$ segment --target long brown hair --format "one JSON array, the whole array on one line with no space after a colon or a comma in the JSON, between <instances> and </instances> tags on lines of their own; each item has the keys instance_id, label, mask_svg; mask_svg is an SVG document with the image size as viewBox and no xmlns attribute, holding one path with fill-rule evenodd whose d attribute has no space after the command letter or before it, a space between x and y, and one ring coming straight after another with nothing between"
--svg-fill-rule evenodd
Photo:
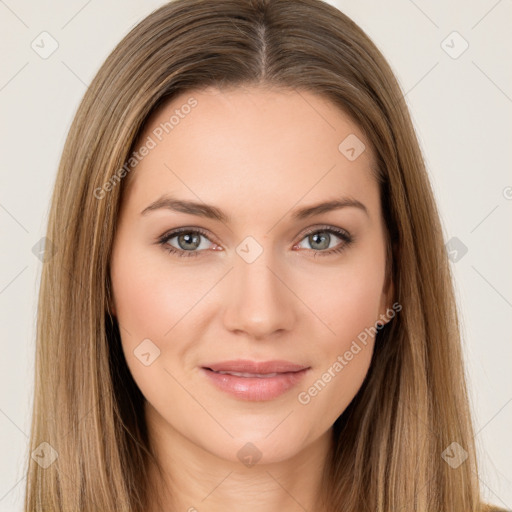
<instances>
[{"instance_id":1,"label":"long brown hair","mask_svg":"<svg viewBox=\"0 0 512 512\"><path fill-rule=\"evenodd\" d=\"M333 426L334 450L324 473L331 510L386 512L413 511L482 512L472 425L461 352L458 319L449 264L443 242L443 233L424 162L403 95L386 60L364 32L342 12L319 0L175 0L158 9L132 29L109 56L90 85L78 109L65 144L53 194L47 234L56 251L47 254L42 273L38 310L35 391L30 449L58 458L45 468L30 456L26 492L26 511L143 511L148 503L147 463L152 456L143 413L143 397L129 373L120 345L120 326L108 313L111 296L109 261L126 174L137 171L126 165L150 114L167 100L182 92L206 87L269 86L318 93L350 115L371 142L376 156L375 177L380 185L382 209L390 242L389 273L402 311L379 332L370 369L361 389ZM457 467L450 466L441 455L456 442L468 457Z\"/></svg>"}]
</instances>

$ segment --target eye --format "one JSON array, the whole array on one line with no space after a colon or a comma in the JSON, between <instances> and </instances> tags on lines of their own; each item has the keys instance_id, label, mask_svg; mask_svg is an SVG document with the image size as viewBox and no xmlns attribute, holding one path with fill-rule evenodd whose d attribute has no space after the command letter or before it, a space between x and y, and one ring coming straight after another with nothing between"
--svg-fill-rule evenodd
<instances>
[{"instance_id":1,"label":"eye","mask_svg":"<svg viewBox=\"0 0 512 512\"><path fill-rule=\"evenodd\" d=\"M196 228L197 229L185 228L181 228L164 234L158 241L169 253L175 254L181 257L186 257L197 256L199 252L208 248L208 244L202 243L201 238L208 240L205 232ZM171 244L171 240L176 239L173 245Z\"/></svg>"},{"instance_id":2,"label":"eye","mask_svg":"<svg viewBox=\"0 0 512 512\"><path fill-rule=\"evenodd\" d=\"M353 237L346 231L338 228L330 227L326 227L320 229L316 228L308 231L303 239L307 242L315 253L314 256L320 255L323 256L335 254L339 253L348 247L353 241ZM341 239L342 243L332 245L336 238ZM300 243L295 246L296 247L300 247Z\"/></svg>"}]
</instances>

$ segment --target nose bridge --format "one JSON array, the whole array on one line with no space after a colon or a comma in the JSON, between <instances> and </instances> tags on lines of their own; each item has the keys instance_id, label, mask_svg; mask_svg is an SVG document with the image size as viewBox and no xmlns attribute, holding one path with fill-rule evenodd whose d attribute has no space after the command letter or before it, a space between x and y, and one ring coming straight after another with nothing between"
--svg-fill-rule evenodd
<instances>
[{"instance_id":1,"label":"nose bridge","mask_svg":"<svg viewBox=\"0 0 512 512\"><path fill-rule=\"evenodd\" d=\"M268 244L265 248L252 237L247 237L237 248L234 258L234 266L228 286L230 287L224 318L226 328L237 331L244 331L250 336L260 338L279 330L289 330L295 320L293 295L282 282L286 282L286 277L273 256L273 252Z\"/></svg>"}]
</instances>

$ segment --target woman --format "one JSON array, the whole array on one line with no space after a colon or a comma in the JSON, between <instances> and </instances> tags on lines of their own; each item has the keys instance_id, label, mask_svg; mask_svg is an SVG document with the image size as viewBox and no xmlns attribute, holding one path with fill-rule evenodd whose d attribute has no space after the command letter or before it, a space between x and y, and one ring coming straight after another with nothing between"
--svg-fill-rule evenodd
<instances>
[{"instance_id":1,"label":"woman","mask_svg":"<svg viewBox=\"0 0 512 512\"><path fill-rule=\"evenodd\" d=\"M440 221L419 147L401 91L385 59L361 29L335 8L320 1L175 0L148 16L121 41L97 74L79 107L65 146L54 192L47 236L58 249L44 264L39 302L36 385L26 503L26 511L314 510L319 511L489 511L480 498L473 434L462 362L456 307Z\"/></svg>"}]
</instances>

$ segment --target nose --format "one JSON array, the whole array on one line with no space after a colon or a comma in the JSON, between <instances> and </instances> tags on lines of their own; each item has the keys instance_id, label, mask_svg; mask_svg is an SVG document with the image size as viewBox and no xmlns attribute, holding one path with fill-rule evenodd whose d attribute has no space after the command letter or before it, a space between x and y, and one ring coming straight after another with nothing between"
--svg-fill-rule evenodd
<instances>
[{"instance_id":1,"label":"nose","mask_svg":"<svg viewBox=\"0 0 512 512\"><path fill-rule=\"evenodd\" d=\"M287 283L287 272L272 258L271 250L267 249L254 261L249 263L240 257L236 256L234 266L226 283L227 291L227 297L223 320L225 328L238 334L245 333L247 337L260 340L270 337L276 333L290 331L298 318L296 309L300 303Z\"/></svg>"}]
</instances>

